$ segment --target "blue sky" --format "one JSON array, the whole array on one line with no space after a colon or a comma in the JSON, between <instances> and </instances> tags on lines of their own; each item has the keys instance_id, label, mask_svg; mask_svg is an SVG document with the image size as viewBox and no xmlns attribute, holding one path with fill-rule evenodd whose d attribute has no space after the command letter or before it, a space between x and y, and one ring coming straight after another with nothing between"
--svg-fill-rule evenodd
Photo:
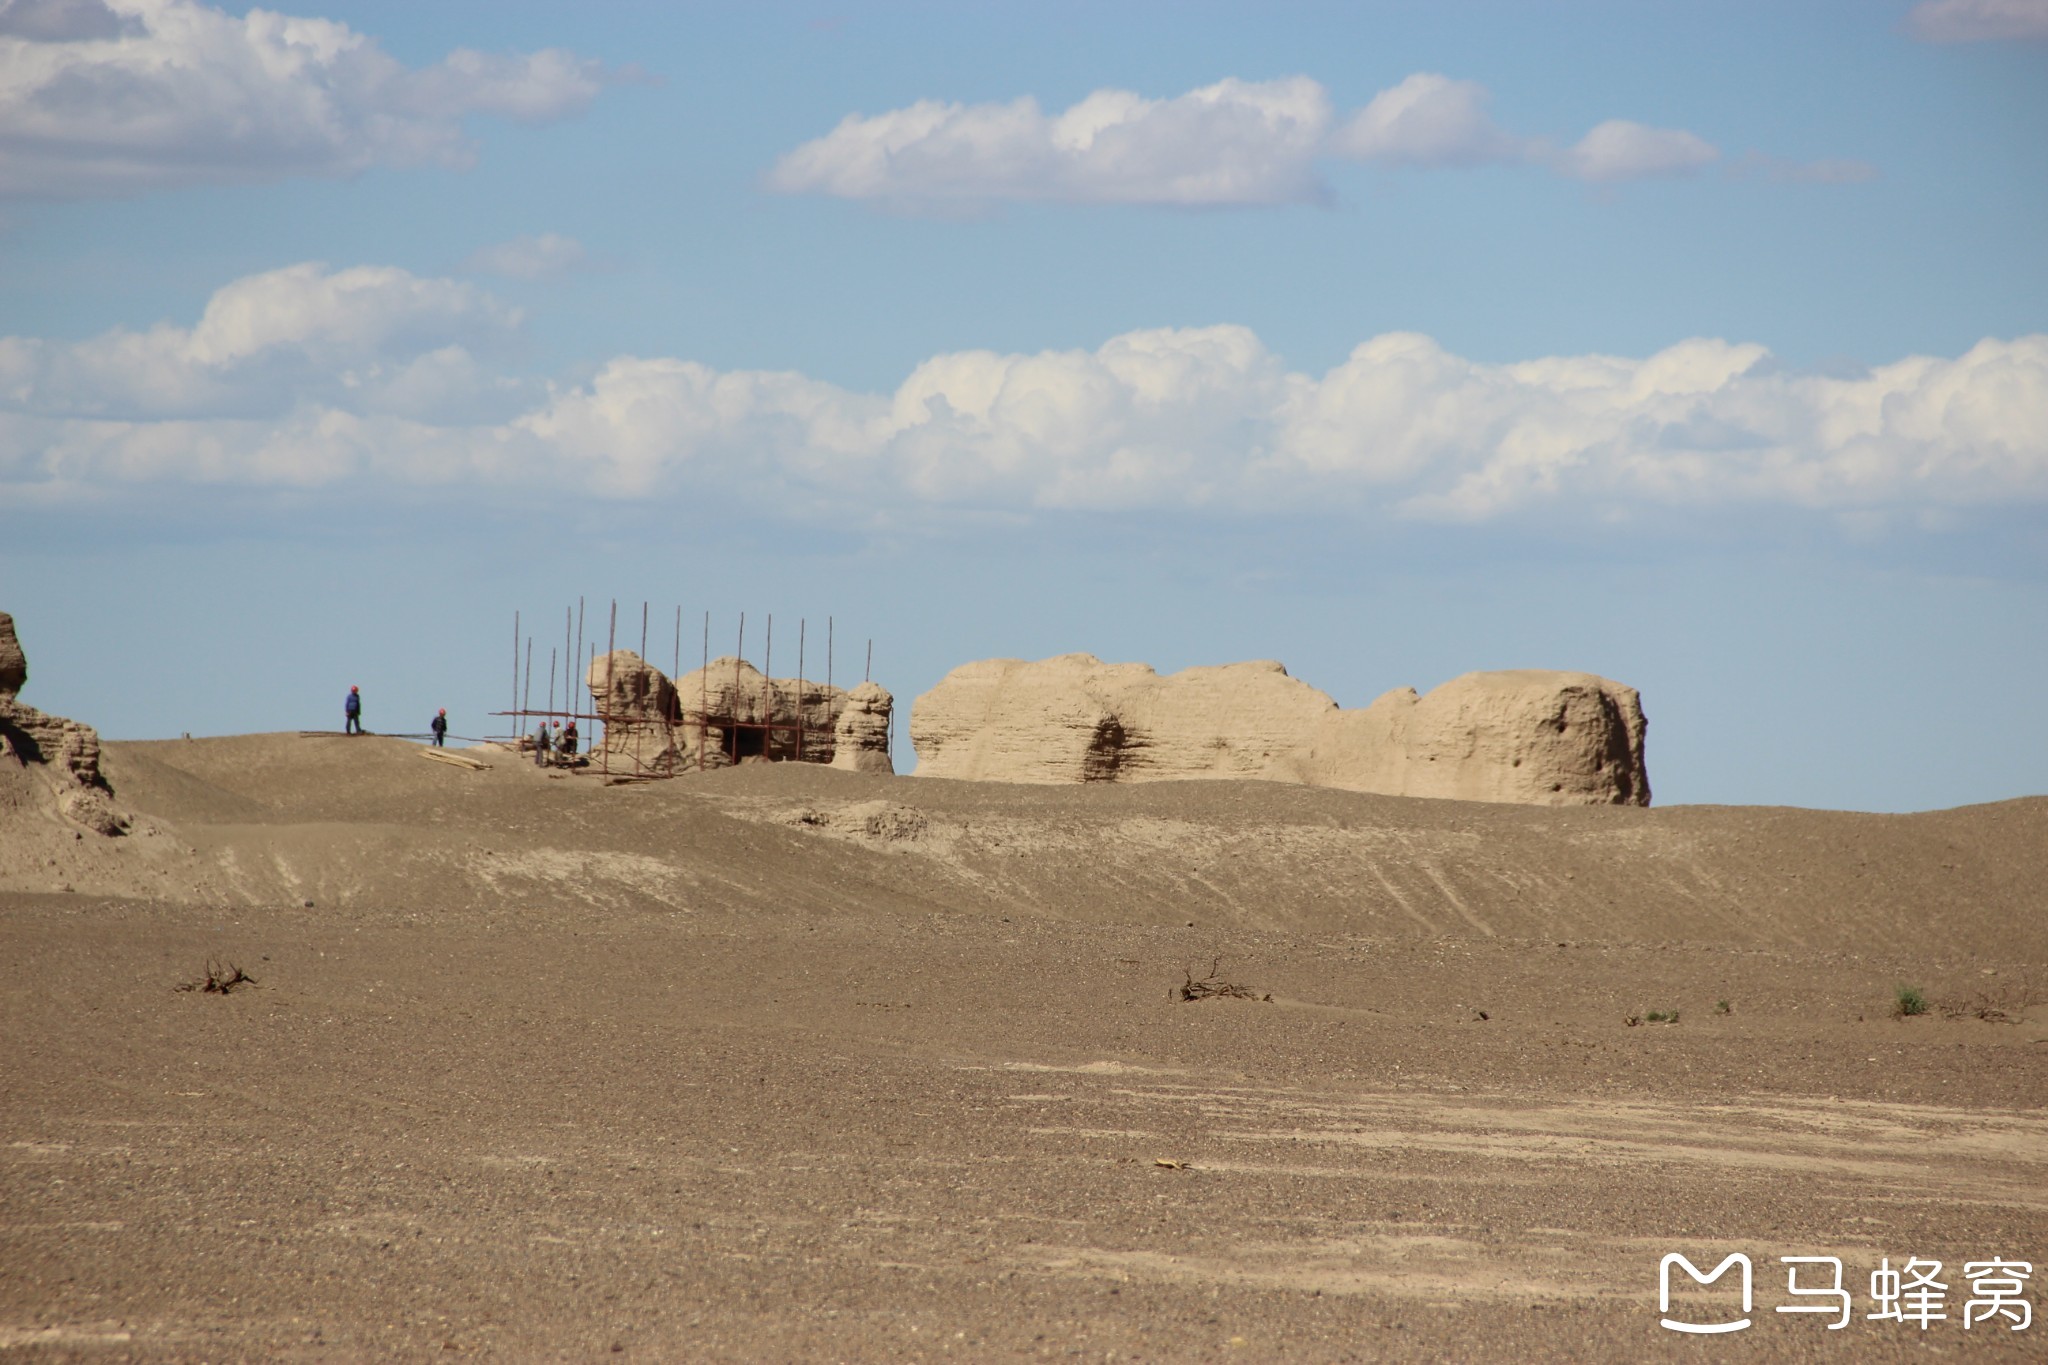
<instances>
[{"instance_id":1,"label":"blue sky","mask_svg":"<svg viewBox=\"0 0 2048 1365\"><path fill-rule=\"evenodd\" d=\"M867 637L900 709L961 661L1085 650L1164 668L1270 656L1348 705L1484 667L1586 668L1643 690L1657 800L1911 810L2048 791L2048 157L2048 2L1202 5L322 4L281 13L162 0L0 0L0 608L15 613L32 663L27 700L126 737L332 725L348 683L370 696L372 728L418 729L438 705L474 734L506 700L512 612L555 622L567 602L649 601L668 656L676 608L729 649L738 614L777 617L777 672L789 671L796 618L838 620L842 677Z\"/></svg>"}]
</instances>

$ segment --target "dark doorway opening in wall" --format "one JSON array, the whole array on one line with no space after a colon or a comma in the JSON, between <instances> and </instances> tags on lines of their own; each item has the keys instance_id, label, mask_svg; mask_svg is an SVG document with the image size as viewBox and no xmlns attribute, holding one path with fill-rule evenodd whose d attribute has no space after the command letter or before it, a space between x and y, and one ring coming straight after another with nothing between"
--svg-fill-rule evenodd
<instances>
[{"instance_id":1,"label":"dark doorway opening in wall","mask_svg":"<svg viewBox=\"0 0 2048 1365\"><path fill-rule=\"evenodd\" d=\"M724 749L729 759L736 764L747 758L765 756L767 749L768 730L764 727L733 725L728 727Z\"/></svg>"}]
</instances>

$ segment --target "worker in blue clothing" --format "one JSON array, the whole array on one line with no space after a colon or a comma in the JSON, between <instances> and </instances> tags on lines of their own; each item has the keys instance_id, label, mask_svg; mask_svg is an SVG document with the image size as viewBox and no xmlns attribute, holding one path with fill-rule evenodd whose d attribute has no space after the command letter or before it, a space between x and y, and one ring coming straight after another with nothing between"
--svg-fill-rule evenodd
<instances>
[{"instance_id":1,"label":"worker in blue clothing","mask_svg":"<svg viewBox=\"0 0 2048 1365\"><path fill-rule=\"evenodd\" d=\"M344 704L346 734L358 735L362 733L361 719L362 706L359 687L352 685Z\"/></svg>"}]
</instances>

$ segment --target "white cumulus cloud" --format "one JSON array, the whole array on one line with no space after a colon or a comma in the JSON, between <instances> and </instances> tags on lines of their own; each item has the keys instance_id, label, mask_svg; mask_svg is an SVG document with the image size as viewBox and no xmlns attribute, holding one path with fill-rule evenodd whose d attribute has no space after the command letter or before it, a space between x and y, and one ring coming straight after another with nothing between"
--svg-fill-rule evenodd
<instances>
[{"instance_id":1,"label":"white cumulus cloud","mask_svg":"<svg viewBox=\"0 0 2048 1365\"><path fill-rule=\"evenodd\" d=\"M945 352L916 365L890 393L862 393L796 372L724 371L686 358L617 356L577 383L529 384L494 366L519 315L475 286L386 268L301 265L237 281L219 291L194 325L118 331L81 343L0 337L0 496L44 504L204 485L323 487L345 483L514 489L539 483L585 499L693 497L711 489L760 504L764 515L882 517L914 508L1183 511L1247 518L1300 512L1524 524L1787 509L1868 524L1963 517L1972 510L2048 503L2048 334L1985 340L1958 357L1910 356L1854 374L1793 372L1758 344L1690 338L1649 356L1560 355L1507 364L1474 362L1414 332L1370 337L1327 373L1293 371L1249 329L1227 325L1130 331L1089 350Z\"/></svg>"},{"instance_id":2,"label":"white cumulus cloud","mask_svg":"<svg viewBox=\"0 0 2048 1365\"><path fill-rule=\"evenodd\" d=\"M2048 0L1923 0L1910 11L1905 21L1908 32L1921 41L1944 43L2048 39Z\"/></svg>"},{"instance_id":3,"label":"white cumulus cloud","mask_svg":"<svg viewBox=\"0 0 2048 1365\"><path fill-rule=\"evenodd\" d=\"M1589 131L1577 144L1553 158L1552 163L1560 172L1587 181L1607 183L1692 173L1718 159L1719 151L1701 137L1683 130L1654 128L1626 120L1607 120Z\"/></svg>"},{"instance_id":4,"label":"white cumulus cloud","mask_svg":"<svg viewBox=\"0 0 2048 1365\"><path fill-rule=\"evenodd\" d=\"M1099 90L1057 115L1046 114L1034 99L971 105L926 100L880 114L849 114L834 130L781 156L764 179L770 190L876 201L917 208L1029 201L1205 206L1308 202L1328 197L1317 165L1331 157L1381 165L1432 168L1524 163L1601 184L1690 173L1718 158L1719 150L1695 133L1615 119L1601 123L1570 147L1508 131L1491 118L1487 88L1475 82L1423 71L1411 75L1339 122L1326 88L1304 75L1262 82L1229 79L1170 99L1149 99L1122 89Z\"/></svg>"},{"instance_id":5,"label":"white cumulus cloud","mask_svg":"<svg viewBox=\"0 0 2048 1365\"><path fill-rule=\"evenodd\" d=\"M25 338L0 338L0 403L25 415L146 423L173 418L272 417L313 406L364 412L476 411L478 403L507 390L509 382L488 372L475 356L504 350L521 321L518 311L465 282L414 276L397 268L364 266L337 271L307 263L242 278L216 292L193 327L159 324L144 330L118 328L84 342L65 344Z\"/></svg>"},{"instance_id":6,"label":"white cumulus cloud","mask_svg":"<svg viewBox=\"0 0 2048 1365\"><path fill-rule=\"evenodd\" d=\"M55 198L129 195L178 186L272 180L292 176L347 176L377 165L467 165L475 157L463 120L481 114L538 123L581 111L613 76L594 61L558 50L502 55L460 49L430 68L408 68L343 23L252 9L240 16L190 0L13 0L0 14L0 195Z\"/></svg>"},{"instance_id":7,"label":"white cumulus cloud","mask_svg":"<svg viewBox=\"0 0 2048 1365\"><path fill-rule=\"evenodd\" d=\"M1522 161L1532 153L1532 144L1501 129L1486 110L1491 94L1477 82L1452 79L1436 73L1416 73L1377 95L1338 130L1331 145L1336 154L1363 161L1422 166L1449 166Z\"/></svg>"},{"instance_id":8,"label":"white cumulus cloud","mask_svg":"<svg viewBox=\"0 0 2048 1365\"><path fill-rule=\"evenodd\" d=\"M1318 198L1322 189L1311 165L1332 116L1322 86L1303 76L1264 82L1229 79L1173 98L1154 101L1124 90L1100 89L1058 115L1048 115L1029 97L1002 104L965 105L927 101L873 116L849 115L831 132L782 156L767 176L768 187L783 192L920 203L1038 200L1198 205L1290 202Z\"/></svg>"}]
</instances>

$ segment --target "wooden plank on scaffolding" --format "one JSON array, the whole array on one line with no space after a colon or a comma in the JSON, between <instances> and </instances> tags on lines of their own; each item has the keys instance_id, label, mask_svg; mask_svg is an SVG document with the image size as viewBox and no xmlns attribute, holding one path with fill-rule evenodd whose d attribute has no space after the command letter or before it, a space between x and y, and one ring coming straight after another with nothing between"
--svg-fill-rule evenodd
<instances>
[{"instance_id":1,"label":"wooden plank on scaffolding","mask_svg":"<svg viewBox=\"0 0 2048 1365\"><path fill-rule=\"evenodd\" d=\"M417 751L424 757L437 762L466 769L472 771L489 771L492 765L460 753L443 749L428 747Z\"/></svg>"}]
</instances>

